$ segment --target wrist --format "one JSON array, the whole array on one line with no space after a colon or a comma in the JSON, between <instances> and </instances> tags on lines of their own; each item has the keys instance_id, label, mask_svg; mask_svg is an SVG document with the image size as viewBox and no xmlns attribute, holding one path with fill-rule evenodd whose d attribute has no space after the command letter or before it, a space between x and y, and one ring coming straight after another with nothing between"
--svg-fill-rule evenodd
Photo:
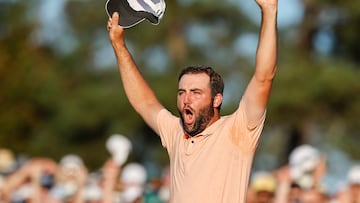
<instances>
[{"instance_id":1,"label":"wrist","mask_svg":"<svg viewBox=\"0 0 360 203\"><path fill-rule=\"evenodd\" d=\"M124 41L120 40L118 41L112 42L113 50L114 48L115 52L119 54L128 52L128 50Z\"/></svg>"},{"instance_id":2,"label":"wrist","mask_svg":"<svg viewBox=\"0 0 360 203\"><path fill-rule=\"evenodd\" d=\"M277 16L277 12L278 10L276 5L267 5L261 8L261 9L263 16L267 16L268 17L273 16Z\"/></svg>"}]
</instances>

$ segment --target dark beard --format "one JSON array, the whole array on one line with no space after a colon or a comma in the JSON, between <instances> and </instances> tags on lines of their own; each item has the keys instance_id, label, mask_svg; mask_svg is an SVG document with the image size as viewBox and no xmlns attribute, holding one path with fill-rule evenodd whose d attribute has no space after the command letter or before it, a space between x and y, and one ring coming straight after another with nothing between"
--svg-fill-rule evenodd
<instances>
[{"instance_id":1,"label":"dark beard","mask_svg":"<svg viewBox=\"0 0 360 203\"><path fill-rule=\"evenodd\" d=\"M184 124L184 120L182 112L180 110L179 112L181 120L181 124L183 128L183 129L188 135L192 137L198 134L204 130L214 115L214 110L212 106L213 106L211 101L211 104L201 109L200 110L198 114L196 115L196 119L193 128L190 129L189 127Z\"/></svg>"}]
</instances>

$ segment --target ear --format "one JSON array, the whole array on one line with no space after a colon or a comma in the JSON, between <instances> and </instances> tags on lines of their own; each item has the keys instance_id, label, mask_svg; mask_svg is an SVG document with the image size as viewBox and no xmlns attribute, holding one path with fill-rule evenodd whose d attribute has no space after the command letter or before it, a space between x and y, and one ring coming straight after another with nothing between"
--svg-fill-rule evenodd
<instances>
[{"instance_id":1,"label":"ear","mask_svg":"<svg viewBox=\"0 0 360 203\"><path fill-rule=\"evenodd\" d=\"M218 108L222 103L223 98L222 94L218 93L217 93L214 98L213 102L213 106L214 108Z\"/></svg>"}]
</instances>

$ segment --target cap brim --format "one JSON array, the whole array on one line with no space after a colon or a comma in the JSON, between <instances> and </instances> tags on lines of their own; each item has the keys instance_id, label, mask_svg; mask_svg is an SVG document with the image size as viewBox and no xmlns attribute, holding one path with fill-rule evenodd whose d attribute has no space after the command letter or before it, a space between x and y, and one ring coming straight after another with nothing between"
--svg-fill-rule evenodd
<instances>
[{"instance_id":1,"label":"cap brim","mask_svg":"<svg viewBox=\"0 0 360 203\"><path fill-rule=\"evenodd\" d=\"M159 22L158 18L151 13L142 11L136 11L131 8L127 1L128 0L107 0L105 7L107 13L110 18L114 12L118 12L119 14L119 25L125 28L129 28L136 25L146 19L152 23L153 24L158 24Z\"/></svg>"}]
</instances>

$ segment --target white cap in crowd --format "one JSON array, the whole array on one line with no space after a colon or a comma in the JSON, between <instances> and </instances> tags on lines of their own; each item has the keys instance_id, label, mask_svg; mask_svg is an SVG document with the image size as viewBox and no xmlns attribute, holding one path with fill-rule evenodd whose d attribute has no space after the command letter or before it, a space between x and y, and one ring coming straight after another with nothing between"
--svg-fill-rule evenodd
<instances>
[{"instance_id":1,"label":"white cap in crowd","mask_svg":"<svg viewBox=\"0 0 360 203\"><path fill-rule=\"evenodd\" d=\"M73 173L79 170L84 167L85 167L84 163L81 157L77 155L73 154L67 154L69 155L65 155L60 161L59 164L62 170L64 170L65 173ZM72 174L66 174L69 175L74 175Z\"/></svg>"},{"instance_id":2,"label":"white cap in crowd","mask_svg":"<svg viewBox=\"0 0 360 203\"><path fill-rule=\"evenodd\" d=\"M147 173L146 170L143 165L142 165L138 163L128 163L123 169L120 176L121 180L121 182L125 184L126 185L143 185L146 181L147 177Z\"/></svg>"},{"instance_id":3,"label":"white cap in crowd","mask_svg":"<svg viewBox=\"0 0 360 203\"><path fill-rule=\"evenodd\" d=\"M129 139L123 135L119 134L113 134L107 139L106 143L106 147L112 156L116 164L117 163L118 165L122 165L125 163L132 148L132 145Z\"/></svg>"},{"instance_id":4,"label":"white cap in crowd","mask_svg":"<svg viewBox=\"0 0 360 203\"><path fill-rule=\"evenodd\" d=\"M306 188L310 188L312 185L314 181L312 175L313 170L315 169L320 160L320 153L318 149L310 145L306 144L297 147L291 152L289 158L290 172L291 176L295 182L297 182L301 187Z\"/></svg>"},{"instance_id":5,"label":"white cap in crowd","mask_svg":"<svg viewBox=\"0 0 360 203\"><path fill-rule=\"evenodd\" d=\"M360 165L356 165L351 167L348 173L348 182L351 184L360 184Z\"/></svg>"},{"instance_id":6,"label":"white cap in crowd","mask_svg":"<svg viewBox=\"0 0 360 203\"><path fill-rule=\"evenodd\" d=\"M135 163L130 163L125 166L122 171L120 177L120 179L124 186L124 190L122 191L121 198L124 202L132 202L138 198L141 197L144 191L144 184L146 183L147 177L147 173L145 168L143 165L133 162Z\"/></svg>"},{"instance_id":7,"label":"white cap in crowd","mask_svg":"<svg viewBox=\"0 0 360 203\"><path fill-rule=\"evenodd\" d=\"M89 183L91 184L87 184L84 189L84 199L87 201L101 201L103 197L103 193L101 188L100 188L98 184L94 183Z\"/></svg>"}]
</instances>

